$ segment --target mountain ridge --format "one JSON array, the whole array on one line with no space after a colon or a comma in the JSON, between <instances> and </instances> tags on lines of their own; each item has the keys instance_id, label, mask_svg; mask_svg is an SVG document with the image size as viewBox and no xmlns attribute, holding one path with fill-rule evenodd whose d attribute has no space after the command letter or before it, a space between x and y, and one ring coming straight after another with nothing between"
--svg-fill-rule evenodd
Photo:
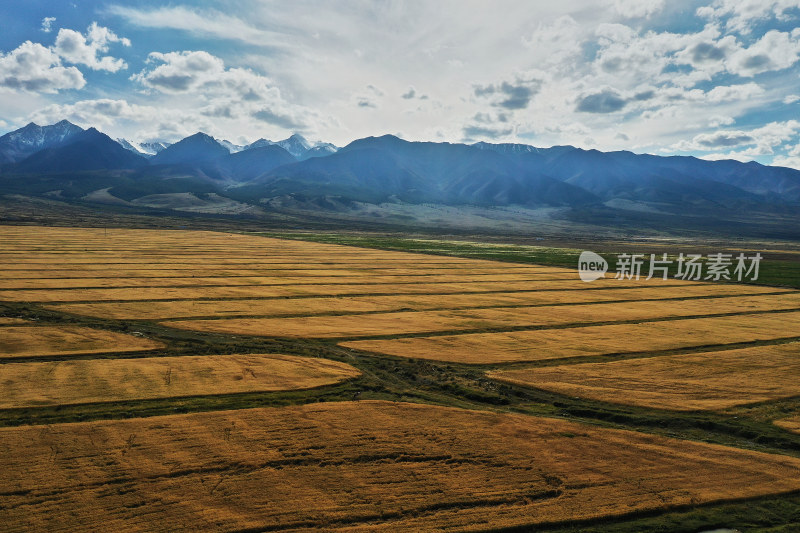
<instances>
[{"instance_id":1,"label":"mountain ridge","mask_svg":"<svg viewBox=\"0 0 800 533\"><path fill-rule=\"evenodd\" d=\"M359 217L365 206L436 205L488 209L520 206L526 209L551 209L578 219L594 216L607 221L640 220L644 213L665 221L681 218L715 220L752 213L794 213L800 205L800 170L733 161L708 161L689 156L660 156L624 151L603 152L570 146L538 147L521 144L410 142L389 134L358 139L335 151L323 143L313 145L297 134L284 144L303 156L294 155L278 143L261 139L233 153L222 142L200 131L146 158L92 128L59 143L58 135L48 137L54 144L19 161L1 165L0 176L7 190L37 194L69 194L72 199L116 198L145 205L155 195L160 208L169 208L171 195L176 195L175 209L185 205L187 194L202 198L209 193L258 208L349 211ZM40 126L28 126L1 138L27 137L34 148ZM92 171L92 175L78 179L69 172ZM61 123L60 130L73 130L68 124ZM120 181L121 171L131 178Z\"/></svg>"}]
</instances>

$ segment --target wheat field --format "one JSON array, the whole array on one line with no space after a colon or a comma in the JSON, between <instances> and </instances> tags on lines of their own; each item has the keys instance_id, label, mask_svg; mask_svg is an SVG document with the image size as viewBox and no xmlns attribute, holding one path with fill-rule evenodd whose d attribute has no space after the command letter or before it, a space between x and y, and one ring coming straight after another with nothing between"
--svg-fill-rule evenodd
<instances>
[{"instance_id":1,"label":"wheat field","mask_svg":"<svg viewBox=\"0 0 800 533\"><path fill-rule=\"evenodd\" d=\"M601 363L591 363L538 368L518 368L488 372L490 378L520 385L534 387L571 396L579 396L602 401L662 409L683 410L718 410L738 405L800 396L800 343L791 343L734 350L624 360Z\"/></svg>"},{"instance_id":2,"label":"wheat field","mask_svg":"<svg viewBox=\"0 0 800 533\"><path fill-rule=\"evenodd\" d=\"M160 342L137 336L108 331L76 326L59 326L31 325L17 326L2 326L0 333L0 358L28 357L84 354L110 352L131 352L152 350L164 347Z\"/></svg>"},{"instance_id":3,"label":"wheat field","mask_svg":"<svg viewBox=\"0 0 800 533\"><path fill-rule=\"evenodd\" d=\"M334 384L361 375L358 370L349 365L325 359L299 357L276 354L248 354L244 355L223 355L137 358L133 359L89 359L46 362L16 363L0 365L0 380L3 384L3 395L0 399L0 408L48 406L192 396L306 389Z\"/></svg>"},{"instance_id":4,"label":"wheat field","mask_svg":"<svg viewBox=\"0 0 800 533\"><path fill-rule=\"evenodd\" d=\"M391 531L475 530L600 517L800 490L800 459L682 441L625 431L596 428L559 420L393 402L339 402L328 404L158 417L143 419L0 429L0 439L7 451L1 454L0 515L7 531L40 530L155 530L173 529L215 531L274 529L372 530Z\"/></svg>"},{"instance_id":5,"label":"wheat field","mask_svg":"<svg viewBox=\"0 0 800 533\"><path fill-rule=\"evenodd\" d=\"M723 417L726 407L797 398L800 291L773 287L654 279L580 281L573 269L372 249L209 231L0 226L0 331L0 432L0 530L171 530L229 531L233 530L460 531L533 527L540 524L650 515L711 504L800 491L800 458L741 449L753 444L719 432L710 435L728 446L698 442L693 412ZM565 395L583 413L605 409L659 408L667 423L680 415L679 439L625 430L563 420L560 407L501 392L510 384L533 393L531 387ZM797 418L775 422L792 431ZM764 423L787 439L793 434Z\"/></svg>"}]
</instances>

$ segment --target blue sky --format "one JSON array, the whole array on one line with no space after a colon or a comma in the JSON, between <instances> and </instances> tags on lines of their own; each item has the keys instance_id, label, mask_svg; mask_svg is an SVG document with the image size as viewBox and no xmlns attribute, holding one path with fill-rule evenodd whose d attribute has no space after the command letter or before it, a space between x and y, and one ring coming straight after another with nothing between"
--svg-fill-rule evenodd
<instances>
[{"instance_id":1,"label":"blue sky","mask_svg":"<svg viewBox=\"0 0 800 533\"><path fill-rule=\"evenodd\" d=\"M236 143L283 138L296 131L311 139L344 144L359 137L392 133L410 140L520 142L541 146L567 144L604 150L624 149L659 154L690 154L710 159L729 158L800 167L800 0L716 0L693 2L677 0L467 1L268 1L242 0L185 2L33 1L0 3L0 131L10 131L31 121L47 125L63 118L135 141L176 140L199 130Z\"/></svg>"}]
</instances>

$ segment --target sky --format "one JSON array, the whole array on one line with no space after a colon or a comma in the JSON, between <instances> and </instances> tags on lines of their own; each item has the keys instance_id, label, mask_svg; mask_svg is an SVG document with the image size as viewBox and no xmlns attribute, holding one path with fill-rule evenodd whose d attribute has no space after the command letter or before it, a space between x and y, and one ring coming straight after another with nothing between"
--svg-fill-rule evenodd
<instances>
[{"instance_id":1,"label":"sky","mask_svg":"<svg viewBox=\"0 0 800 533\"><path fill-rule=\"evenodd\" d=\"M543 147L568 144L583 148L749 161L800 168L800 0L572 0L565 2L530 0L289 1L253 0L197 1L29 0L0 2L0 132L11 131L32 121L43 126L63 119L134 141L175 141L199 131L242 145L263 138L278 140L295 133L341 146L359 138L390 133L411 141L459 142L517 142Z\"/></svg>"}]
</instances>

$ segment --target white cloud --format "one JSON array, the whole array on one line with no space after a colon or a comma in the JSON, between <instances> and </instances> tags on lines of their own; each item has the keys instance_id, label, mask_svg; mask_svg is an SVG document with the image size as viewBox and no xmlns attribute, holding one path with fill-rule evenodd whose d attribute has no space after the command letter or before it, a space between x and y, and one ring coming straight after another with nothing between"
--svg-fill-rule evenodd
<instances>
[{"instance_id":1,"label":"white cloud","mask_svg":"<svg viewBox=\"0 0 800 533\"><path fill-rule=\"evenodd\" d=\"M664 6L664 0L614 0L614 7L619 15L625 18L647 18L661 11Z\"/></svg>"},{"instance_id":2,"label":"white cloud","mask_svg":"<svg viewBox=\"0 0 800 533\"><path fill-rule=\"evenodd\" d=\"M710 103L716 103L732 101L741 101L761 95L765 92L761 86L755 83L751 82L750 83L726 86L721 85L713 88L705 93L706 100Z\"/></svg>"},{"instance_id":3,"label":"white cloud","mask_svg":"<svg viewBox=\"0 0 800 533\"><path fill-rule=\"evenodd\" d=\"M741 49L733 53L728 63L728 70L741 76L750 77L760 73L785 69L795 64L800 58L800 27L790 33L773 30L769 31L750 47Z\"/></svg>"},{"instance_id":4,"label":"white cloud","mask_svg":"<svg viewBox=\"0 0 800 533\"><path fill-rule=\"evenodd\" d=\"M52 28L52 23L56 21L56 17L46 17L42 20L41 25L41 31L47 33L51 32Z\"/></svg>"},{"instance_id":5,"label":"white cloud","mask_svg":"<svg viewBox=\"0 0 800 533\"><path fill-rule=\"evenodd\" d=\"M218 79L225 72L224 63L221 59L203 51L184 51L180 52L160 53L154 52L149 55L147 63L162 63L150 70L145 70L131 77L146 86L167 93L175 94L194 91L205 84Z\"/></svg>"},{"instance_id":6,"label":"white cloud","mask_svg":"<svg viewBox=\"0 0 800 533\"><path fill-rule=\"evenodd\" d=\"M0 53L0 86L18 90L47 93L53 93L66 89L78 89L83 88L86 82L81 72L75 67L63 67L60 58L54 51L39 44L26 41L16 49L4 55Z\"/></svg>"},{"instance_id":7,"label":"white cloud","mask_svg":"<svg viewBox=\"0 0 800 533\"><path fill-rule=\"evenodd\" d=\"M787 96L783 98L782 102L787 105L789 105L797 102L800 101L800 95L793 94L791 95L787 95Z\"/></svg>"},{"instance_id":8,"label":"white cloud","mask_svg":"<svg viewBox=\"0 0 800 533\"><path fill-rule=\"evenodd\" d=\"M203 10L185 6L178 6L162 7L151 9L139 9L118 5L113 5L108 8L109 13L122 17L128 22L137 26L147 28L175 29L203 36L226 40L238 40L253 44L278 46L281 42L278 32L263 31L239 18L231 16L216 10Z\"/></svg>"},{"instance_id":9,"label":"white cloud","mask_svg":"<svg viewBox=\"0 0 800 533\"><path fill-rule=\"evenodd\" d=\"M84 127L97 126L107 126L115 124L119 120L151 120L158 116L160 112L157 108L149 106L132 105L125 100L101 99L80 101L73 104L52 104L37 111L28 117L34 122L46 124L52 123L65 119Z\"/></svg>"},{"instance_id":10,"label":"white cloud","mask_svg":"<svg viewBox=\"0 0 800 533\"><path fill-rule=\"evenodd\" d=\"M781 20L790 20L790 14L792 10L800 9L800 0L716 0L709 6L704 6L697 9L697 15L715 21L725 20L726 27L730 30L746 34L750 32L754 23L774 18Z\"/></svg>"},{"instance_id":11,"label":"white cloud","mask_svg":"<svg viewBox=\"0 0 800 533\"><path fill-rule=\"evenodd\" d=\"M774 153L774 149L795 137L800 130L800 121L794 120L789 120L782 122L772 122L761 127L748 130L721 130L711 133L702 133L697 135L690 141L682 141L676 144L671 148L682 151L707 151L736 146L751 146L748 150L736 152L740 156L770 155Z\"/></svg>"},{"instance_id":12,"label":"white cloud","mask_svg":"<svg viewBox=\"0 0 800 533\"><path fill-rule=\"evenodd\" d=\"M786 167L793 168L800 170L800 143L789 150L785 156L778 156L774 158L772 164L778 166L782 166Z\"/></svg>"},{"instance_id":13,"label":"white cloud","mask_svg":"<svg viewBox=\"0 0 800 533\"><path fill-rule=\"evenodd\" d=\"M184 52L151 53L147 61L153 66L131 77L147 87L168 95L180 96L185 102L193 102L195 111L204 116L232 120L254 120L290 131L307 131L329 121L320 114L305 107L291 104L284 99L280 90L271 79L244 68L226 68L223 60L204 51L182 51ZM371 86L370 96L382 96L381 92Z\"/></svg>"},{"instance_id":14,"label":"white cloud","mask_svg":"<svg viewBox=\"0 0 800 533\"><path fill-rule=\"evenodd\" d=\"M66 61L75 64L85 65L94 70L103 70L111 72L115 72L128 67L124 60L108 56L97 56L108 51L110 43L119 43L125 46L130 46L130 41L125 38L118 37L114 32L93 22L89 27L85 35L70 29L61 29L57 36L54 49L57 54Z\"/></svg>"}]
</instances>

